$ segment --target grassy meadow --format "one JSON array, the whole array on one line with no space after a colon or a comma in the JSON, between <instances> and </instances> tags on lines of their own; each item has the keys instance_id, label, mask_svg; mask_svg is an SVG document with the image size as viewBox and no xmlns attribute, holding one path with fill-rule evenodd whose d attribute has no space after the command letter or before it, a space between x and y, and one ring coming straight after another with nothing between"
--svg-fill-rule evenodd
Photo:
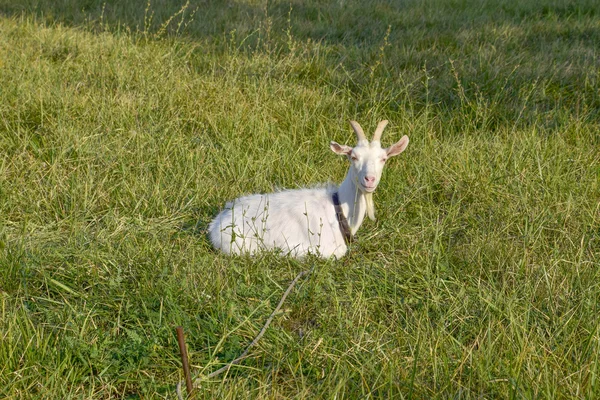
<instances>
[{"instance_id":1,"label":"grassy meadow","mask_svg":"<svg viewBox=\"0 0 600 400\"><path fill-rule=\"evenodd\" d=\"M596 0L435 0L185 1L0 0L0 399L175 398L175 384L183 378L174 327L183 325L194 375L206 375L237 357L257 334L291 280L303 269L314 272L296 286L263 338L240 365L198 387L195 398L258 399L361 398L438 399L591 399L600 397L600 7ZM357 119L370 134L381 119L391 120L382 141L389 145L405 134L412 140L406 152L389 162L375 197L377 221L366 221L348 255L341 260L291 259L268 253L255 258L225 256L214 251L206 236L207 225L225 202L241 195L343 180L348 163L328 149L329 140L355 144L349 120Z\"/></svg>"}]
</instances>

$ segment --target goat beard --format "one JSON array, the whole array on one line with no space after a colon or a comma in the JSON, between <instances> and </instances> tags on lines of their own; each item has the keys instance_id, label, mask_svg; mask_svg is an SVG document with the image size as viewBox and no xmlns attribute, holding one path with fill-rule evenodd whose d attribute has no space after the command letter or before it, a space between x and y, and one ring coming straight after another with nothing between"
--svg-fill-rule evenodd
<instances>
[{"instance_id":1,"label":"goat beard","mask_svg":"<svg viewBox=\"0 0 600 400\"><path fill-rule=\"evenodd\" d=\"M366 203L367 214L370 219L374 221L375 219L375 212L373 198L373 193L371 192L369 193L364 193L364 195Z\"/></svg>"}]
</instances>

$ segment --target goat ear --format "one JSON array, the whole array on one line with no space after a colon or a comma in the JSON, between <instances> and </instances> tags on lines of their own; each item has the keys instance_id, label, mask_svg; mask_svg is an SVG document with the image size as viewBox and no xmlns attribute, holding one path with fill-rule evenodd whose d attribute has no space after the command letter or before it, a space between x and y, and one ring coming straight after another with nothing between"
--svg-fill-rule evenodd
<instances>
[{"instance_id":1,"label":"goat ear","mask_svg":"<svg viewBox=\"0 0 600 400\"><path fill-rule=\"evenodd\" d=\"M396 143L386 149L387 156L390 157L395 156L403 152L406 148L408 146L409 140L408 136L405 135Z\"/></svg>"},{"instance_id":2,"label":"goat ear","mask_svg":"<svg viewBox=\"0 0 600 400\"><path fill-rule=\"evenodd\" d=\"M348 155L352 152L353 148L349 146L345 145L341 145L334 141L330 141L330 146L331 150L337 154L342 155Z\"/></svg>"}]
</instances>

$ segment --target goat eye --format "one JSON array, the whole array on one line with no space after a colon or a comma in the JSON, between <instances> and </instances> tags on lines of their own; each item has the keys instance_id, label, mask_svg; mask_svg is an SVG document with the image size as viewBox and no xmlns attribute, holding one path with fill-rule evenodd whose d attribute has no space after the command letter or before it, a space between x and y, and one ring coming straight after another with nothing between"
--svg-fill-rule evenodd
<instances>
[{"instance_id":1,"label":"goat eye","mask_svg":"<svg viewBox=\"0 0 600 400\"><path fill-rule=\"evenodd\" d=\"M357 161L358 159L358 157L354 155L351 155L351 159L354 161Z\"/></svg>"},{"instance_id":2,"label":"goat eye","mask_svg":"<svg viewBox=\"0 0 600 400\"><path fill-rule=\"evenodd\" d=\"M386 162L387 160L387 158L381 158L381 162Z\"/></svg>"}]
</instances>

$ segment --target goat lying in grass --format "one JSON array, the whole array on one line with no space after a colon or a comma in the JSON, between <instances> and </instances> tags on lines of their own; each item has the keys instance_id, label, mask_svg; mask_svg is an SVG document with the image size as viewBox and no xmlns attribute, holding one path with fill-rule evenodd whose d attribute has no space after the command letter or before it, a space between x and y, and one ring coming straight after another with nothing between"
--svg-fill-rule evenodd
<instances>
[{"instance_id":1,"label":"goat lying in grass","mask_svg":"<svg viewBox=\"0 0 600 400\"><path fill-rule=\"evenodd\" d=\"M370 144L360 125L352 120L351 125L356 134L358 143L355 148L332 141L329 147L337 154L346 155L351 164L344 180L338 188L334 186L282 191L270 194L257 194L239 198L227 204L225 209L214 218L209 227L210 239L215 248L229 254L255 253L264 250L278 249L297 257L312 253L324 257L342 257L346 252L350 241L363 222L365 213L373 220L375 219L372 195L379 183L384 165L388 158L399 154L405 150L409 142L408 136L404 136L396 143L387 148L381 148L380 137L388 121L382 121L378 125Z\"/></svg>"}]
</instances>

